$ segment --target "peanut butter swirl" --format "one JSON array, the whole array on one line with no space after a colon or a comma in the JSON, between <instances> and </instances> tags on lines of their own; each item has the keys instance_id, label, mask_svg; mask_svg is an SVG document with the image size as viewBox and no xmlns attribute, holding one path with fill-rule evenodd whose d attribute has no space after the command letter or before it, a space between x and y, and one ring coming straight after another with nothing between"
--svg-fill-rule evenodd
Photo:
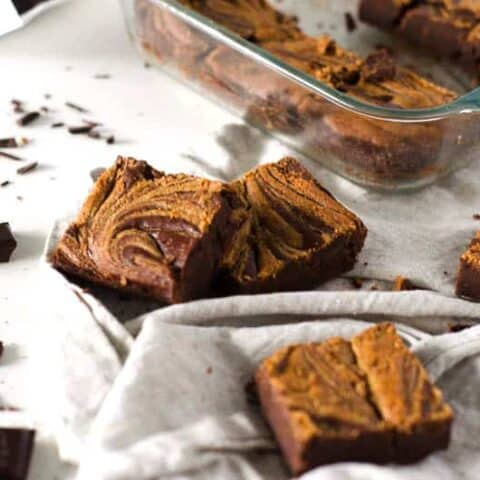
<instances>
[{"instance_id":1,"label":"peanut butter swirl","mask_svg":"<svg viewBox=\"0 0 480 480\"><path fill-rule=\"evenodd\" d=\"M320 186L306 169L294 159L286 158L277 163L264 165L248 173L232 185L240 200L233 213L234 222L239 225L222 260L222 267L227 270L229 279L239 288L248 291L260 291L276 289L286 289L315 284L351 268L366 236L366 229L358 218L334 199L330 193ZM335 266L331 263L335 256Z\"/></svg>"},{"instance_id":2,"label":"peanut butter swirl","mask_svg":"<svg viewBox=\"0 0 480 480\"><path fill-rule=\"evenodd\" d=\"M203 295L207 292L221 252L220 238L228 231L227 223L230 209L226 196L226 188L222 183L182 174L167 175L152 168L145 162L119 157L115 165L104 173L97 182L76 220L69 228L53 255L53 263L67 272L83 276L95 281L150 296L167 303L175 303Z\"/></svg>"}]
</instances>

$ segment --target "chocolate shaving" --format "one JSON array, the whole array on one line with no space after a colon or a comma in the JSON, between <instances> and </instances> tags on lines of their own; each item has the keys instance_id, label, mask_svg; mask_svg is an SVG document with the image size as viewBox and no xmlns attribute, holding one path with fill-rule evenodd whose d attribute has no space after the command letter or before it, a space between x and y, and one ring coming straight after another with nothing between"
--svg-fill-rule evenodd
<instances>
[{"instance_id":1,"label":"chocolate shaving","mask_svg":"<svg viewBox=\"0 0 480 480\"><path fill-rule=\"evenodd\" d=\"M65 105L70 108L79 112L84 113L88 113L88 110L78 105L71 102L66 102Z\"/></svg>"},{"instance_id":2,"label":"chocolate shaving","mask_svg":"<svg viewBox=\"0 0 480 480\"><path fill-rule=\"evenodd\" d=\"M83 125L81 126L68 127L69 134L70 133L74 135L79 134L85 134L90 132L94 127L94 125Z\"/></svg>"},{"instance_id":3,"label":"chocolate shaving","mask_svg":"<svg viewBox=\"0 0 480 480\"><path fill-rule=\"evenodd\" d=\"M351 13L349 12L345 12L345 22L347 31L350 33L356 30L357 26L355 19Z\"/></svg>"},{"instance_id":4,"label":"chocolate shaving","mask_svg":"<svg viewBox=\"0 0 480 480\"><path fill-rule=\"evenodd\" d=\"M10 138L6 138L0 139L0 148L17 148L25 145L28 144L28 139L27 139L23 137L19 138L11 137Z\"/></svg>"},{"instance_id":5,"label":"chocolate shaving","mask_svg":"<svg viewBox=\"0 0 480 480\"><path fill-rule=\"evenodd\" d=\"M11 184L11 181L7 180L4 181L0 183L0 187L5 187Z\"/></svg>"},{"instance_id":6,"label":"chocolate shaving","mask_svg":"<svg viewBox=\"0 0 480 480\"><path fill-rule=\"evenodd\" d=\"M23 175L30 172L34 170L38 167L38 162L32 162L18 169L17 170L17 174L22 175Z\"/></svg>"},{"instance_id":7,"label":"chocolate shaving","mask_svg":"<svg viewBox=\"0 0 480 480\"><path fill-rule=\"evenodd\" d=\"M2 157L15 161L22 161L23 159L17 156L10 153L4 152L5 151L0 151L0 157Z\"/></svg>"},{"instance_id":8,"label":"chocolate shaving","mask_svg":"<svg viewBox=\"0 0 480 480\"><path fill-rule=\"evenodd\" d=\"M51 128L60 128L65 126L66 125L62 122L56 122L51 125Z\"/></svg>"},{"instance_id":9,"label":"chocolate shaving","mask_svg":"<svg viewBox=\"0 0 480 480\"><path fill-rule=\"evenodd\" d=\"M28 113L27 113L21 117L17 120L17 124L20 126L26 126L30 124L40 117L40 113L37 111L33 111Z\"/></svg>"}]
</instances>

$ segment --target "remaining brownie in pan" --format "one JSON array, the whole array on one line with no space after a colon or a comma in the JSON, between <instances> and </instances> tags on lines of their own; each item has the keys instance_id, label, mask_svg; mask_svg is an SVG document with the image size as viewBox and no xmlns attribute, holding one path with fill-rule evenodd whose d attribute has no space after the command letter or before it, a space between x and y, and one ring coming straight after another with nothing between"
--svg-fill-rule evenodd
<instances>
[{"instance_id":1,"label":"remaining brownie in pan","mask_svg":"<svg viewBox=\"0 0 480 480\"><path fill-rule=\"evenodd\" d=\"M238 195L238 203L232 215L232 221L237 227L222 259L222 264L225 274L220 283L223 288L236 292L252 293L285 290L308 289L351 269L363 245L367 230L359 218L339 203L329 192L325 190L299 162L292 158L285 158L279 162L262 166L248 173L232 185Z\"/></svg>"},{"instance_id":2,"label":"remaining brownie in pan","mask_svg":"<svg viewBox=\"0 0 480 480\"><path fill-rule=\"evenodd\" d=\"M456 295L469 300L480 301L480 231L478 231L475 236L466 252L461 256L459 269L456 286Z\"/></svg>"},{"instance_id":3,"label":"remaining brownie in pan","mask_svg":"<svg viewBox=\"0 0 480 480\"><path fill-rule=\"evenodd\" d=\"M101 175L75 221L70 226L51 257L53 265L64 272L101 284L151 297L168 304L186 301L207 295L223 251L222 243L229 234L230 207L227 187L221 183L182 174L168 175L155 170L143 161L119 157L114 166Z\"/></svg>"},{"instance_id":4,"label":"remaining brownie in pan","mask_svg":"<svg viewBox=\"0 0 480 480\"><path fill-rule=\"evenodd\" d=\"M470 71L479 75L480 71L480 3L476 0L362 0L360 7L360 19L383 28L392 29L416 44L429 50L436 55L451 58L458 60Z\"/></svg>"},{"instance_id":5,"label":"remaining brownie in pan","mask_svg":"<svg viewBox=\"0 0 480 480\"><path fill-rule=\"evenodd\" d=\"M356 461L382 463L390 462L407 463L420 459L432 452L448 447L453 414L449 406L443 402L441 392L432 384L419 360L409 351L391 324L379 324L354 337L351 342L338 338L333 338L321 343L303 344L286 347L264 360L257 370L255 378L262 409L276 437L285 459L293 474L297 475L324 464L342 461Z\"/></svg>"}]
</instances>

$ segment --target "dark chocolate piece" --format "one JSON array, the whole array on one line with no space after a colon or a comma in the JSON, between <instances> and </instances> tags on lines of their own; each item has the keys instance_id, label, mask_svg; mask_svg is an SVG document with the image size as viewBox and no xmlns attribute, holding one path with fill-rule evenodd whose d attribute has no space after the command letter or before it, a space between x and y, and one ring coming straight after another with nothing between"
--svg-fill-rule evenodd
<instances>
[{"instance_id":1,"label":"dark chocolate piece","mask_svg":"<svg viewBox=\"0 0 480 480\"><path fill-rule=\"evenodd\" d=\"M352 268L363 245L367 231L360 219L334 199L297 160L286 158L279 162L262 166L248 173L231 186L239 196L231 218L236 224L235 232L221 262L226 275L220 282L222 288L236 292L253 293L286 290L299 290L312 287L332 278L336 277Z\"/></svg>"},{"instance_id":2,"label":"dark chocolate piece","mask_svg":"<svg viewBox=\"0 0 480 480\"><path fill-rule=\"evenodd\" d=\"M17 243L11 231L9 223L5 222L0 223L0 263L5 263L9 261L17 245Z\"/></svg>"},{"instance_id":3,"label":"dark chocolate piece","mask_svg":"<svg viewBox=\"0 0 480 480\"><path fill-rule=\"evenodd\" d=\"M38 167L38 162L32 162L30 163L17 169L17 174L22 175L26 174L34 170Z\"/></svg>"},{"instance_id":4,"label":"dark chocolate piece","mask_svg":"<svg viewBox=\"0 0 480 480\"><path fill-rule=\"evenodd\" d=\"M26 126L30 124L40 117L40 113L36 111L32 111L32 112L27 113L21 117L17 120L17 124L20 126Z\"/></svg>"},{"instance_id":5,"label":"dark chocolate piece","mask_svg":"<svg viewBox=\"0 0 480 480\"><path fill-rule=\"evenodd\" d=\"M297 475L321 465L335 462L350 461L385 463L389 462L408 463L421 459L431 453L448 447L453 413L449 406L444 403L441 392L432 384L419 360L409 351L391 324L380 324L357 335L349 342L340 338L332 338L324 342L296 345L283 348L262 362L256 373L256 383L263 412L273 431L292 474Z\"/></svg>"},{"instance_id":6,"label":"dark chocolate piece","mask_svg":"<svg viewBox=\"0 0 480 480\"><path fill-rule=\"evenodd\" d=\"M26 480L28 473L33 450L35 432L32 430L13 428L0 428L0 478L3 480Z\"/></svg>"},{"instance_id":7,"label":"dark chocolate piece","mask_svg":"<svg viewBox=\"0 0 480 480\"><path fill-rule=\"evenodd\" d=\"M67 230L51 257L53 265L66 273L103 285L153 298L166 304L183 302L208 295L223 251L223 243L231 232L230 218L231 208L229 202L230 190L221 183L183 174L167 175L152 168L145 162L119 157L115 165L100 176L76 219Z\"/></svg>"},{"instance_id":8,"label":"dark chocolate piece","mask_svg":"<svg viewBox=\"0 0 480 480\"><path fill-rule=\"evenodd\" d=\"M480 301L480 231L478 231L470 244L469 248L463 254L460 259L460 265L457 277L456 288L456 295L467 300Z\"/></svg>"},{"instance_id":9,"label":"dark chocolate piece","mask_svg":"<svg viewBox=\"0 0 480 480\"><path fill-rule=\"evenodd\" d=\"M73 135L90 133L89 132L94 128L94 125L88 124L90 125L73 126L68 128L69 133L73 134Z\"/></svg>"},{"instance_id":10,"label":"dark chocolate piece","mask_svg":"<svg viewBox=\"0 0 480 480\"><path fill-rule=\"evenodd\" d=\"M2 157L6 158L10 160L16 161L20 161L24 160L22 158L18 156L7 152L1 151L0 152L0 157Z\"/></svg>"},{"instance_id":11,"label":"dark chocolate piece","mask_svg":"<svg viewBox=\"0 0 480 480\"><path fill-rule=\"evenodd\" d=\"M87 109L72 102L65 102L65 105L70 108L78 112L83 113L89 113Z\"/></svg>"}]
</instances>

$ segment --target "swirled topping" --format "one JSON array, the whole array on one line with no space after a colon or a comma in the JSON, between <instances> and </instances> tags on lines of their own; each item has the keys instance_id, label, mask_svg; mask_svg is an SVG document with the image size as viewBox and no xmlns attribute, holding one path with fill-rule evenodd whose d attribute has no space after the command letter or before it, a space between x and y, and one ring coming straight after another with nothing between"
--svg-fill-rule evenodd
<instances>
[{"instance_id":1,"label":"swirled topping","mask_svg":"<svg viewBox=\"0 0 480 480\"><path fill-rule=\"evenodd\" d=\"M175 303L204 295L208 290L222 250L221 240L228 230L229 206L226 187L221 183L183 174L169 175L156 171L145 162L120 157L114 166L100 177L76 220L68 229L53 256L53 263L61 269L97 282L147 295L167 303Z\"/></svg>"},{"instance_id":2,"label":"swirled topping","mask_svg":"<svg viewBox=\"0 0 480 480\"><path fill-rule=\"evenodd\" d=\"M356 256L362 246L367 231L358 218L334 199L331 194L321 187L304 167L293 158L285 158L279 162L262 166L250 172L232 185L240 199L240 206L234 210L233 221L238 226L223 258L222 265L229 273L230 278L243 289L266 290L291 288L290 280L295 279L297 289L306 279L314 285L330 276L328 259L322 257L324 263L317 263L318 256L323 256L334 245L341 244L342 248L335 252L337 263L347 270L352 266ZM303 280L299 277L301 273L305 273ZM348 259L344 264L342 258Z\"/></svg>"}]
</instances>

